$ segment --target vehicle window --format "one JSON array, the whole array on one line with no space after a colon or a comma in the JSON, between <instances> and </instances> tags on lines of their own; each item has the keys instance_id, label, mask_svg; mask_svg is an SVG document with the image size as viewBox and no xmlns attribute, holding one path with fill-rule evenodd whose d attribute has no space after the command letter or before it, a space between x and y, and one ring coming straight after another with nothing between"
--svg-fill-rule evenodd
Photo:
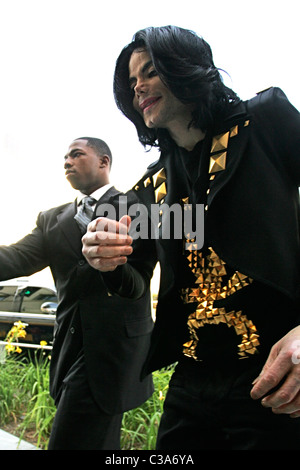
<instances>
[{"instance_id":1,"label":"vehicle window","mask_svg":"<svg viewBox=\"0 0 300 470\"><path fill-rule=\"evenodd\" d=\"M0 286L0 311L29 313L41 313L41 307L44 302L53 302L57 303L57 297L54 291L51 289L43 287L28 286L28 287L11 286Z\"/></svg>"},{"instance_id":2,"label":"vehicle window","mask_svg":"<svg viewBox=\"0 0 300 470\"><path fill-rule=\"evenodd\" d=\"M0 286L0 311L13 311L14 298L16 290L16 286Z\"/></svg>"},{"instance_id":3,"label":"vehicle window","mask_svg":"<svg viewBox=\"0 0 300 470\"><path fill-rule=\"evenodd\" d=\"M17 297L20 301L20 312L25 313L41 313L41 307L43 303L48 302L57 302L57 297L55 293L50 289L42 287L33 287L29 286L18 291Z\"/></svg>"}]
</instances>

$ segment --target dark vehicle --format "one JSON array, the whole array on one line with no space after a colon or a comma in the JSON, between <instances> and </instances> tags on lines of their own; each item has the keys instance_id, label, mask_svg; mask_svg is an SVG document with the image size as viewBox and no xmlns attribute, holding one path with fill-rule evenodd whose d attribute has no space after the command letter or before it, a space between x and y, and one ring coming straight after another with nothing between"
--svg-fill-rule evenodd
<instances>
[{"instance_id":1,"label":"dark vehicle","mask_svg":"<svg viewBox=\"0 0 300 470\"><path fill-rule=\"evenodd\" d=\"M13 326L15 322L20 321L26 324L26 337L18 340L20 343L27 344L32 347L39 346L41 341L46 341L48 346L51 346L53 338L53 332L57 302L57 296L54 288L34 284L28 279L20 279L0 282L0 341L5 341L7 334Z\"/></svg>"}]
</instances>

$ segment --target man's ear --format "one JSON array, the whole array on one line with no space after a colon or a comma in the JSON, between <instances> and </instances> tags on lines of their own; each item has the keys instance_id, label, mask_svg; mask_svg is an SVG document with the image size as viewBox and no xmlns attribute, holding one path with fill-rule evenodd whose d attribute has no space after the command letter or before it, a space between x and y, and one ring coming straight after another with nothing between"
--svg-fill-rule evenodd
<instances>
[{"instance_id":1,"label":"man's ear","mask_svg":"<svg viewBox=\"0 0 300 470\"><path fill-rule=\"evenodd\" d=\"M100 158L100 168L102 168L109 167L110 163L110 159L108 155L101 155Z\"/></svg>"}]
</instances>

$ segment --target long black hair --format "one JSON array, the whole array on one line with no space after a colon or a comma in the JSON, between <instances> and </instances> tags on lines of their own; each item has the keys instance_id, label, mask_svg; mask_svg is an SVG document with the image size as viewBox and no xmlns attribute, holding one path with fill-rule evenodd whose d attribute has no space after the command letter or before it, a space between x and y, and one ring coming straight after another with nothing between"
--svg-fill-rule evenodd
<instances>
[{"instance_id":1,"label":"long black hair","mask_svg":"<svg viewBox=\"0 0 300 470\"><path fill-rule=\"evenodd\" d=\"M211 49L208 43L192 31L174 26L165 26L163 27L151 27L138 31L134 36L132 42L123 49L116 62L114 78L114 95L117 106L125 116L133 122L137 130L139 140L145 146L157 146L162 149L168 147L170 142L170 137L167 130L150 128L146 126L142 117L133 107L133 92L130 88L129 81L129 61L134 50L139 49L147 50L158 75L162 81L178 100L186 104L195 104L190 125L205 131L212 126L217 119L225 112L229 104L240 100L234 91L224 85L219 69L215 67Z\"/></svg>"}]
</instances>

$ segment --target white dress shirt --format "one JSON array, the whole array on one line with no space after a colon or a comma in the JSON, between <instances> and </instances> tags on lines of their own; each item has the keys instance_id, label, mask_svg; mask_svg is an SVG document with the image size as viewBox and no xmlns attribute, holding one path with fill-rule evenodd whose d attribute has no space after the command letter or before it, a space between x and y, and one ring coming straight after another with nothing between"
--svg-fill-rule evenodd
<instances>
[{"instance_id":1,"label":"white dress shirt","mask_svg":"<svg viewBox=\"0 0 300 470\"><path fill-rule=\"evenodd\" d=\"M112 183L108 183L95 191L89 195L87 195L91 197L93 198L97 201L101 200L100 199L113 185ZM87 196L86 194L79 192L79 193L77 197L77 210L83 198ZM93 209L96 204L96 201L95 204L91 206Z\"/></svg>"}]
</instances>

